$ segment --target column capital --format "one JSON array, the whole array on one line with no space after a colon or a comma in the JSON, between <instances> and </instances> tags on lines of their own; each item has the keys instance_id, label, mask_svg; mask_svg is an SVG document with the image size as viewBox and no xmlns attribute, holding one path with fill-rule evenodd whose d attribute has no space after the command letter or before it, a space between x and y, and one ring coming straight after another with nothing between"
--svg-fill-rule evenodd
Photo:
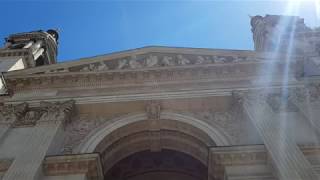
<instances>
[{"instance_id":1,"label":"column capital","mask_svg":"<svg viewBox=\"0 0 320 180\"><path fill-rule=\"evenodd\" d=\"M73 100L67 100L69 101L59 102L44 102L46 101L40 102L40 108L41 114L39 119L37 123L54 122L60 122L67 123L70 121L71 117L71 116L74 112L75 106L75 101Z\"/></svg>"},{"instance_id":2,"label":"column capital","mask_svg":"<svg viewBox=\"0 0 320 180\"><path fill-rule=\"evenodd\" d=\"M28 108L28 104L26 103L20 103L22 104L14 105L4 105L0 106L0 123L3 124L11 124L17 121L23 117L26 112Z\"/></svg>"},{"instance_id":3,"label":"column capital","mask_svg":"<svg viewBox=\"0 0 320 180\"><path fill-rule=\"evenodd\" d=\"M29 126L33 126L39 123L51 122L62 122L67 123L70 119L71 115L74 111L74 101L71 100L63 102L41 102L39 107L29 107L28 103L24 103L16 105L6 105L0 106L0 124L7 124L14 127Z\"/></svg>"}]
</instances>

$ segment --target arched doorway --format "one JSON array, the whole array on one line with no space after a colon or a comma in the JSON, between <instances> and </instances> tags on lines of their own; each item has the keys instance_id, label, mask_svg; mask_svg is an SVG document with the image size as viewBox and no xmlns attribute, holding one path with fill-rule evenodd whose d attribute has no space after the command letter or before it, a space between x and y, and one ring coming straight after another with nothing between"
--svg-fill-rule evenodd
<instances>
[{"instance_id":1,"label":"arched doorway","mask_svg":"<svg viewBox=\"0 0 320 180\"><path fill-rule=\"evenodd\" d=\"M103 166L103 170L106 180L112 179L128 179L133 180L146 179L163 179L165 175L166 180L173 179L179 179L198 180L207 179L208 170L207 166L209 154L208 147L217 145L216 142L220 145L228 145L228 139L216 129L201 121L186 116L167 113L163 113L159 120L148 120L144 114L130 116L111 121L103 127L90 135L78 149L82 153L87 153L96 152L100 153ZM171 166L160 159L170 159L172 162ZM185 162L191 165L182 165L181 162ZM151 162L143 161L143 159L149 159ZM136 170L135 167L144 167ZM138 164L133 163L133 161L138 162ZM123 167L127 167L125 172ZM123 168L123 172L118 170ZM136 174L131 172L137 171Z\"/></svg>"}]
</instances>

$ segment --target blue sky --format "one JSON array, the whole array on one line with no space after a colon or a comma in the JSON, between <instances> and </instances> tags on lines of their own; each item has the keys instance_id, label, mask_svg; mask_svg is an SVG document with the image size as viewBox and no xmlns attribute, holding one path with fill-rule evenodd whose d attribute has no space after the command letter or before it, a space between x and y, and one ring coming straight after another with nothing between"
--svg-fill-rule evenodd
<instances>
[{"instance_id":1,"label":"blue sky","mask_svg":"<svg viewBox=\"0 0 320 180\"><path fill-rule=\"evenodd\" d=\"M304 3L299 7L300 12L286 12L288 2L282 1L244 1L238 0L222 1L189 1L185 0L173 1L156 1L152 0L146 1L131 0L111 1L15 1L17 0L10 1L0 0L1 13L1 17L0 39L4 42L4 38L12 33L29 31L43 29L58 28L60 32L59 56L58 57L59 61L74 60L84 57L87 57L146 46L153 45L184 47L210 48L227 49L252 49L253 45L251 36L249 15L282 14L299 15L305 18L306 24L310 26L320 26L320 19L317 19L314 5L310 2Z\"/></svg>"}]
</instances>

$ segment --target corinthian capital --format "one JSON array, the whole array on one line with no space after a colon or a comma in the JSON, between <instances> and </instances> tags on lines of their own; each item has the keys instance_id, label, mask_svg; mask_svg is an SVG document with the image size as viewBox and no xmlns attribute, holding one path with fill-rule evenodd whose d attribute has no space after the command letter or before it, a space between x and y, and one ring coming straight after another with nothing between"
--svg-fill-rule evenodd
<instances>
[{"instance_id":1,"label":"corinthian capital","mask_svg":"<svg viewBox=\"0 0 320 180\"><path fill-rule=\"evenodd\" d=\"M42 114L39 121L42 122L54 121L55 122L59 121L63 122L67 122L70 120L71 116L73 113L75 108L74 107L74 101L72 100L67 100L69 101L61 102L41 102L40 104L40 108L42 112Z\"/></svg>"},{"instance_id":2,"label":"corinthian capital","mask_svg":"<svg viewBox=\"0 0 320 180\"><path fill-rule=\"evenodd\" d=\"M0 106L0 123L12 123L19 120L19 119L23 117L28 108L28 104L26 103L20 103L22 104L14 105L6 105Z\"/></svg>"}]
</instances>

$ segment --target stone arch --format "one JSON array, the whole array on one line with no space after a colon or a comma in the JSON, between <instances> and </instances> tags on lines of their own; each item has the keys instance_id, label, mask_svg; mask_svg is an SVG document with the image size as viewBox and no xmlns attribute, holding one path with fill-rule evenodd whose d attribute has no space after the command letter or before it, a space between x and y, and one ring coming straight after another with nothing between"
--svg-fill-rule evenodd
<instances>
[{"instance_id":1,"label":"stone arch","mask_svg":"<svg viewBox=\"0 0 320 180\"><path fill-rule=\"evenodd\" d=\"M114 131L120 128L128 125L134 123L148 119L146 113L139 113L127 115L108 121L101 126L91 132L83 141L74 151L74 153L90 153L94 152L98 144L106 137ZM212 126L205 122L194 117L182 114L171 112L162 112L159 119L166 119L183 123L190 125L198 129L206 134L214 141L217 146L227 146L231 144L231 140L229 139L228 135L223 132L221 128Z\"/></svg>"}]
</instances>

